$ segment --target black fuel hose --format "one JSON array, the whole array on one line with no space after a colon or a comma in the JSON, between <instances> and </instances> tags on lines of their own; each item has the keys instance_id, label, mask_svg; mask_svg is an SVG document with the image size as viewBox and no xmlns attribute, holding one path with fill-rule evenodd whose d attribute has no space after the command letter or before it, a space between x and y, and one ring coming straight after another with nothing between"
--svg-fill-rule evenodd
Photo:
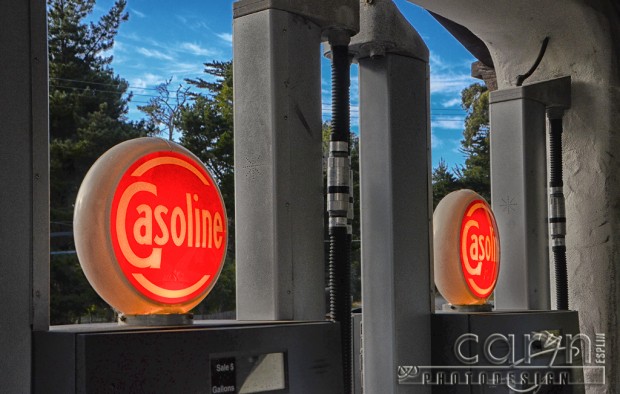
<instances>
[{"instance_id":1,"label":"black fuel hose","mask_svg":"<svg viewBox=\"0 0 620 394\"><path fill-rule=\"evenodd\" d=\"M350 134L350 99L349 95L350 83L350 65L348 45L331 45L332 65L332 129L330 137L330 148L328 160L328 184L329 242L328 280L329 302L329 319L340 323L341 331L343 374L346 392L350 391L352 379L352 361L351 350L352 342L350 282L351 227L348 221L348 214L350 202Z\"/></svg>"},{"instance_id":2,"label":"black fuel hose","mask_svg":"<svg viewBox=\"0 0 620 394\"><path fill-rule=\"evenodd\" d=\"M563 131L562 118L562 111L548 111L550 125L549 142L550 175L549 190L549 199L550 207L549 220L552 252L554 257L557 310L568 310L569 306L568 299L568 282L565 239L566 231L565 201L563 191L562 150L562 135Z\"/></svg>"}]
</instances>

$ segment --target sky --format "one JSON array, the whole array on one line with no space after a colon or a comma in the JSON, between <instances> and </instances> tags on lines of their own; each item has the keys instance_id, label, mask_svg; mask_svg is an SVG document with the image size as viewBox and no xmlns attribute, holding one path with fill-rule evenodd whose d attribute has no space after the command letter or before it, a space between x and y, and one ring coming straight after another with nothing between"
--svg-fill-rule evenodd
<instances>
[{"instance_id":1,"label":"sky","mask_svg":"<svg viewBox=\"0 0 620 394\"><path fill-rule=\"evenodd\" d=\"M112 53L114 58L112 65L115 72L128 81L133 95L128 116L133 120L145 118L136 106L146 104L155 94L155 87L170 78L174 87L184 83L185 78L205 77L203 63L215 60L224 61L232 59L232 0L186 0L180 1L158 0L126 0L130 19L121 25ZM479 81L470 77L471 63L476 60L438 23L427 12L405 0L394 0L400 10L425 41L430 50L432 159L434 168L442 158L450 168L463 164L465 158L459 151L465 113L460 106L460 91L472 83ZM357 133L359 120L358 99L357 67L353 65L351 92L351 122L353 131ZM329 62L326 58L323 62L323 119L329 121L331 108ZM113 5L113 0L98 0L94 17L106 11Z\"/></svg>"}]
</instances>

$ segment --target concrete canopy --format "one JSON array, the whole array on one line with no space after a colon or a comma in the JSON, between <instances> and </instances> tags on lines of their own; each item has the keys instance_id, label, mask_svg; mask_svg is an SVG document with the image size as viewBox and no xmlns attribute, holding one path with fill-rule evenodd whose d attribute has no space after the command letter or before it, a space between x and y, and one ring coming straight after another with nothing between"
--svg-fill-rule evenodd
<instances>
[{"instance_id":1,"label":"concrete canopy","mask_svg":"<svg viewBox=\"0 0 620 394\"><path fill-rule=\"evenodd\" d=\"M617 2L601 0L597 1L559 0L540 2L517 2L506 0L493 1L475 0L460 1L456 0L408 0L466 27L486 43L494 60L498 65L498 80L500 88L513 87L517 75L526 71L533 64L544 37L551 37L548 52L540 67L542 72L547 64L555 69L547 71L560 75L568 70L562 67L556 63L564 63L571 71L610 76L615 69L616 83L619 76L617 72L618 62L617 55L620 42L614 39L620 32L620 6ZM601 60L587 64L578 64L570 59L588 58ZM545 73L541 72L538 80L534 74L530 82L547 78L542 77Z\"/></svg>"},{"instance_id":2,"label":"concrete canopy","mask_svg":"<svg viewBox=\"0 0 620 394\"><path fill-rule=\"evenodd\" d=\"M570 307L580 312L581 331L593 338L595 333L605 333L607 342L606 375L607 385L589 386L588 392L613 392L620 377L618 310L620 295L617 276L620 268L620 135L620 2L612 0L551 0L542 2L499 0L408 0L467 28L487 45L497 74L499 90L515 86L518 75L526 73L534 63L545 36L551 40L539 67L523 85L569 75L572 79L572 105L564 117L564 191L566 195L567 225L567 251Z\"/></svg>"}]
</instances>

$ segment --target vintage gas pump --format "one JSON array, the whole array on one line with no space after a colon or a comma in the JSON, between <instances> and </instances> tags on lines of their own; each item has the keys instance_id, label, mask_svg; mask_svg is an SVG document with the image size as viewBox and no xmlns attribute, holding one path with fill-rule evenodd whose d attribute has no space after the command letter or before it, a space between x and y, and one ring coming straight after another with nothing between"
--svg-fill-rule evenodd
<instances>
[{"instance_id":1,"label":"vintage gas pump","mask_svg":"<svg viewBox=\"0 0 620 394\"><path fill-rule=\"evenodd\" d=\"M227 216L214 180L198 159L174 143L157 139L134 140L117 146L103 156L88 175L76 204L79 253L85 273L98 293L122 314L120 324L65 326L35 333L35 392L78 392L341 393L345 390L341 332L340 324L325 320L325 281L324 274L320 48L323 39L343 46L347 63L347 39L359 30L359 1L355 0L294 2L242 0L234 3L235 152L237 321L194 321L188 312L214 287L226 252ZM335 141L338 152L345 144ZM350 321L347 310L341 318Z\"/></svg>"},{"instance_id":2,"label":"vintage gas pump","mask_svg":"<svg viewBox=\"0 0 620 394\"><path fill-rule=\"evenodd\" d=\"M274 392L287 393L342 392L340 345L338 326L329 322L219 321L195 321L189 311L207 295L216 283L226 255L228 227L226 210L216 182L202 162L184 148L170 141L154 138L141 138L120 143L100 157L87 174L78 193L75 212L76 246L81 265L90 283L100 296L120 313L119 323L60 326L35 333L34 392L48 393L95 392L137 392L170 393L185 392L240 393Z\"/></svg>"},{"instance_id":3,"label":"vintage gas pump","mask_svg":"<svg viewBox=\"0 0 620 394\"><path fill-rule=\"evenodd\" d=\"M235 153L237 322L194 322L188 311L211 291L225 258L227 226L226 211L212 176L194 156L173 143L157 139L134 140L117 146L103 156L88 175L77 201L76 242L86 275L102 297L122 313L120 324L60 327L35 333L34 392L177 392L250 393L517 392L558 388L580 392L583 379L578 366L584 356L576 311L549 311L549 223L554 252L562 259L564 227L561 176L553 176L547 213L545 115L549 115L554 143L561 134L561 112L570 106L570 78L563 78L491 94L492 159L492 207L472 191L457 192L443 201L431 222L429 90L428 48L390 0L345 0L333 1L241 0L234 3ZM320 45L328 40L336 62L346 64L334 73L348 85L348 60L353 57L360 65L360 108L363 313L352 318L353 343L348 343L349 307L347 298L334 301L326 322L323 229ZM328 199L333 255L346 254L349 195L347 115L330 142ZM437 286L449 303L442 311L434 312L433 269ZM567 309L565 287L559 286L558 307ZM565 273L559 265L560 284Z\"/></svg>"},{"instance_id":4,"label":"vintage gas pump","mask_svg":"<svg viewBox=\"0 0 620 394\"><path fill-rule=\"evenodd\" d=\"M561 137L561 113L570 106L570 77L558 79L491 93L491 179L493 212L484 200L471 191L454 192L440 203L434 214L435 281L439 290L449 303L432 317L433 367L411 366L401 371L400 382L427 384L434 386L433 392L583 392L583 363L591 361L591 340L579 334L578 312L568 310L565 268L561 264L564 248L565 223L561 185L561 159L555 149L551 155L552 164L549 194L547 201L547 167L545 114L549 117L551 146L556 148ZM549 253L551 244L553 253L560 256L556 271L559 275L557 310L550 311ZM488 300L494 289L494 306Z\"/></svg>"}]
</instances>

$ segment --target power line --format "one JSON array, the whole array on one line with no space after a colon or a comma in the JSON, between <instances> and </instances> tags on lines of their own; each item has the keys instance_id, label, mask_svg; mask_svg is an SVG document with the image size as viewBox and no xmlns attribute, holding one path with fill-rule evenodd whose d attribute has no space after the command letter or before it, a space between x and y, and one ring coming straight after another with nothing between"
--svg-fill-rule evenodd
<instances>
[{"instance_id":1,"label":"power line","mask_svg":"<svg viewBox=\"0 0 620 394\"><path fill-rule=\"evenodd\" d=\"M69 89L73 90L86 91L90 91L98 93L120 93L121 95L125 94L135 96L140 96L154 98L160 96L154 95L141 94L130 92L121 93L117 91L116 91L97 89L93 89L89 87L83 87L85 88L67 86L63 85L58 85L54 84L50 86L52 86L56 88Z\"/></svg>"},{"instance_id":2,"label":"power line","mask_svg":"<svg viewBox=\"0 0 620 394\"><path fill-rule=\"evenodd\" d=\"M466 111L459 108L430 108L431 112L439 111L443 112L439 115L463 115ZM49 78L51 82L51 80L65 81L79 83L99 85L106 86L121 87L121 84L112 84L93 82L88 81L64 78ZM127 89L131 89L150 90L157 91L157 88L135 87L131 85L127 85ZM54 87L71 89L78 90L84 90L88 88L73 87L61 85L54 85ZM139 96L152 98L159 97L158 95L153 95L134 93L130 93L134 96ZM88 89L95 92L108 93L118 93L113 91L97 89ZM137 103L137 101L132 101L133 103Z\"/></svg>"},{"instance_id":3,"label":"power line","mask_svg":"<svg viewBox=\"0 0 620 394\"><path fill-rule=\"evenodd\" d=\"M53 80L72 82L88 84L100 85L105 86L121 87L121 84L113 84L94 82L79 80L63 78L55 78L53 77L48 79ZM128 84L127 87L129 88L147 90L152 90L156 91L157 89L158 88L136 87Z\"/></svg>"}]
</instances>

